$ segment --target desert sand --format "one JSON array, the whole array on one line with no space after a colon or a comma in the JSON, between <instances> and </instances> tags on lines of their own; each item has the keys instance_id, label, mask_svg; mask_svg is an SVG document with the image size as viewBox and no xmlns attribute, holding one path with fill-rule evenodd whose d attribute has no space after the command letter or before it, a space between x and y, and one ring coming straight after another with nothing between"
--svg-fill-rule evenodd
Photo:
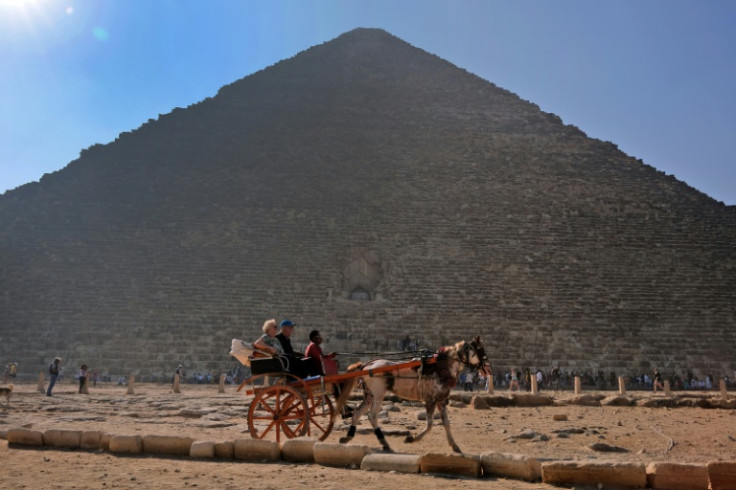
<instances>
[{"instance_id":1,"label":"desert sand","mask_svg":"<svg viewBox=\"0 0 736 490\"><path fill-rule=\"evenodd\" d=\"M459 400L469 400L469 393L457 392L449 410L453 436L466 454L480 454L491 451L523 454L545 459L574 459L639 462L707 462L713 460L736 460L736 410L692 407L644 407L645 403L665 398L662 393L630 392L626 395L636 406L586 406L569 391L543 391L541 395L554 397L555 406L476 408ZM10 448L5 440L0 440L0 488L212 488L224 489L309 488L405 488L532 489L555 488L544 484L493 478L479 479L375 472L290 463L255 464L246 462L193 460L186 458L126 457L103 452ZM175 394L168 384L135 384L135 394L126 394L127 387L113 384L90 386L90 395L81 395L70 381L57 385L52 398L38 392L36 384L16 384L10 403L0 398L0 439L12 428L98 430L119 435L185 435L199 440L226 441L250 437L247 425L247 410L249 399L230 384L221 395L217 385L182 385L180 394ZM424 411L420 404L399 401L387 402L380 422L394 451L402 453L450 452L442 425L438 425L422 440L411 445L403 442L405 432L420 430L426 422L419 420ZM353 442L380 449L365 417ZM720 398L719 391L702 393L676 392L678 399L698 400ZM339 420L326 442L335 442L347 431L347 424ZM585 392L586 400L612 395L616 392ZM617 451L591 449L596 442L600 446ZM508 392L496 390L496 395L508 396Z\"/></svg>"}]
</instances>

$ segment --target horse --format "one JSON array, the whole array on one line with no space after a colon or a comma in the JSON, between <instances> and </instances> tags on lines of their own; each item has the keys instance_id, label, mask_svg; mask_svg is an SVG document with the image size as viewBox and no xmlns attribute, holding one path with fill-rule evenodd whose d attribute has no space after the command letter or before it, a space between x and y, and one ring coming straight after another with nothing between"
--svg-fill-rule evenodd
<instances>
[{"instance_id":1,"label":"horse","mask_svg":"<svg viewBox=\"0 0 736 490\"><path fill-rule=\"evenodd\" d=\"M355 436L357 420L369 409L368 418L372 425L374 432L384 451L393 452L378 425L377 417L385 395L389 391L406 400L423 401L426 407L427 421L426 428L416 436L408 435L404 442L416 442L423 438L432 428L435 407L439 410L449 444L455 453L463 453L452 437L446 408L451 389L457 384L459 374L468 367L480 370L487 376L491 374L484 343L478 335L469 343L464 340L450 346L441 347L434 355L435 363L424 363L419 368L401 367L402 362L377 359L364 364L357 363L349 367L347 371L368 370L388 366L400 366L395 370L388 370L360 377L365 395L362 403L354 410L347 436L340 438L340 443L347 443Z\"/></svg>"}]
</instances>

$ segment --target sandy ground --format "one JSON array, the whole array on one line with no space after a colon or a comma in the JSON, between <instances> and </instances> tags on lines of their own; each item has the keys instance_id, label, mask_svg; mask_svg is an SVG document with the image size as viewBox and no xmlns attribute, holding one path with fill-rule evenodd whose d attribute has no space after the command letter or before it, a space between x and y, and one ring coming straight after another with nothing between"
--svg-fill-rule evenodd
<instances>
[{"instance_id":1,"label":"sandy ground","mask_svg":"<svg viewBox=\"0 0 736 490\"><path fill-rule=\"evenodd\" d=\"M596 407L564 404L573 397L571 392L542 392L554 396L558 405L539 407L508 407L477 410L456 401L449 410L453 435L465 453L478 454L489 451L518 453L548 459L564 458L648 463L653 461L704 462L715 460L736 460L736 410L694 408ZM539 489L555 487L503 479L469 479L373 472L284 463L256 464L243 462L195 461L186 458L122 457L103 452L84 452L9 448L6 441L0 439L0 488L256 488L312 487L345 489L359 487L416 489L430 487L501 489ZM137 384L134 395L126 395L126 386L106 385L91 386L89 395L77 395L75 385L65 383L56 387L53 398L38 393L36 384L16 385L9 406L0 401L0 438L10 428L99 430L120 435L148 434L185 435L201 440L225 441L250 437L246 418L249 399L230 385L222 395L216 385L182 385L182 394L174 394L168 385ZM403 432L420 430L426 423L418 419L423 410L419 404L403 402L387 403L380 422L395 452L419 454L429 451L450 452L442 425L437 425L422 441L412 444L403 443ZM365 417L353 442L379 448ZM338 422L326 442L336 442L345 433L348 425ZM632 391L628 396L639 403L664 395ZM599 452L590 448L596 442L620 448L623 452ZM687 398L718 397L718 393L676 393Z\"/></svg>"}]
</instances>

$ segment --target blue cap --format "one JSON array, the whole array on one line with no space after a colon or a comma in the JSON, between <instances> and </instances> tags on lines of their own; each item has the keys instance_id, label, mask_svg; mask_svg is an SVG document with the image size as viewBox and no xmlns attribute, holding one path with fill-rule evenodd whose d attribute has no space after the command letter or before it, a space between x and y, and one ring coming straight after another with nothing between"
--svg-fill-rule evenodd
<instances>
[{"instance_id":1,"label":"blue cap","mask_svg":"<svg viewBox=\"0 0 736 490\"><path fill-rule=\"evenodd\" d=\"M280 325L281 328L286 327L293 327L294 325L295 324L291 321L287 319L286 319L282 321Z\"/></svg>"}]
</instances>

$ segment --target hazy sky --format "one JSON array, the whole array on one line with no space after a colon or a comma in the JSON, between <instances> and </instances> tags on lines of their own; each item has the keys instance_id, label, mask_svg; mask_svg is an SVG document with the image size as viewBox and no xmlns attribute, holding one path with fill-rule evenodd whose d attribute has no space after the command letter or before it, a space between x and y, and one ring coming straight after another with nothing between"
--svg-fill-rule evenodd
<instances>
[{"instance_id":1,"label":"hazy sky","mask_svg":"<svg viewBox=\"0 0 736 490\"><path fill-rule=\"evenodd\" d=\"M218 88L357 27L378 27L506 89L577 126L589 136L617 144L621 150L731 206L736 202L736 0L661 0L525 0L359 0L287 1L271 0L0 0L0 193L65 167L85 147L114 140L119 133L137 128L148 120L216 94Z\"/></svg>"}]
</instances>

